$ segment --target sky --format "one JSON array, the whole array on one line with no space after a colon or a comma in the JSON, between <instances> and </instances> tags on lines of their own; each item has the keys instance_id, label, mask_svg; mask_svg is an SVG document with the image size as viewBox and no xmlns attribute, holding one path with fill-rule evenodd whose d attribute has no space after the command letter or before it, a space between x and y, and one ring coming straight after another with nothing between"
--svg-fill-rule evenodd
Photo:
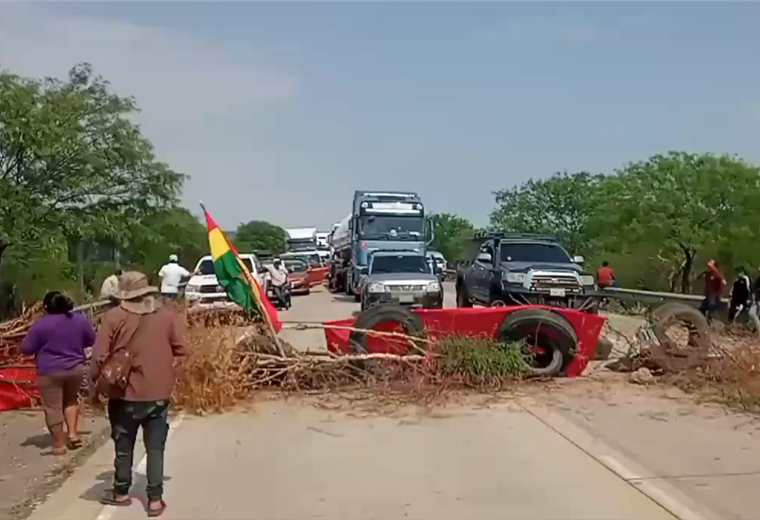
<instances>
[{"instance_id":1,"label":"sky","mask_svg":"<svg viewBox=\"0 0 760 520\"><path fill-rule=\"evenodd\" d=\"M736 154L760 164L760 3L464 2L433 3L158 2L0 3L0 66L23 76L63 76L76 63L89 61L119 94L134 95L142 110L138 120L161 160L191 177L183 189L183 203L196 213L200 199L223 226L230 228L249 220L268 220L286 227L315 226L326 229L349 213L354 189L418 191L429 211L458 213L483 226L494 207L493 191L565 170L610 173L618 166L669 150Z\"/></svg>"}]
</instances>

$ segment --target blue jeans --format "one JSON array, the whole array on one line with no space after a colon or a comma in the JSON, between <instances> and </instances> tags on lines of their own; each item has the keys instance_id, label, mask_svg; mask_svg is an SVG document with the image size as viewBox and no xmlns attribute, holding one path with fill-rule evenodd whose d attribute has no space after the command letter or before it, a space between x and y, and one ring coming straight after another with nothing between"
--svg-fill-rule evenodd
<instances>
[{"instance_id":1,"label":"blue jeans","mask_svg":"<svg viewBox=\"0 0 760 520\"><path fill-rule=\"evenodd\" d=\"M142 427L147 459L147 494L150 501L162 500L163 493L164 461L165 445L169 429L168 420L169 400L159 401L135 402L112 399L108 403L108 414L111 427L111 434L115 448L115 460L114 491L116 495L128 495L132 484L132 474L135 443L138 429Z\"/></svg>"}]
</instances>

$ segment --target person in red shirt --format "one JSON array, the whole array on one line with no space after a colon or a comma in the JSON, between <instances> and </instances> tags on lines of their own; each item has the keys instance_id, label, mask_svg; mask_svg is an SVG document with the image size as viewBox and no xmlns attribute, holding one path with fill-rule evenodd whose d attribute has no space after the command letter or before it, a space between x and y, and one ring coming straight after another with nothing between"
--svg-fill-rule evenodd
<instances>
[{"instance_id":1,"label":"person in red shirt","mask_svg":"<svg viewBox=\"0 0 760 520\"><path fill-rule=\"evenodd\" d=\"M717 312L720 307L723 288L726 284L725 278L720 267L716 261L712 259L707 262L707 270L699 276L705 278L705 287L704 291L705 297L700 306L700 310L707 318L711 318L713 313Z\"/></svg>"},{"instance_id":2,"label":"person in red shirt","mask_svg":"<svg viewBox=\"0 0 760 520\"><path fill-rule=\"evenodd\" d=\"M611 287L615 280L613 269L609 265L608 261L604 261L600 267L597 272L597 283L600 288L604 288Z\"/></svg>"}]
</instances>

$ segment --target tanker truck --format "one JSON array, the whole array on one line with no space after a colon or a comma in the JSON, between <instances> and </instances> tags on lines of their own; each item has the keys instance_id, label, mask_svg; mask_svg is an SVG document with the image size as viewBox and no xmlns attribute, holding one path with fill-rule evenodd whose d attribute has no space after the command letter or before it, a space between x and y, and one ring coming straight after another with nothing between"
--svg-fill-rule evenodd
<instances>
[{"instance_id":1,"label":"tanker truck","mask_svg":"<svg viewBox=\"0 0 760 520\"><path fill-rule=\"evenodd\" d=\"M355 191L351 213L336 225L331 235L331 244L333 252L330 275L330 290L334 292L344 292L359 301L361 292L361 272L368 264L368 257L372 251L384 250L414 251L424 255L428 244L432 242L432 227L426 218L422 201L416 193L408 192L373 191Z\"/></svg>"}]
</instances>

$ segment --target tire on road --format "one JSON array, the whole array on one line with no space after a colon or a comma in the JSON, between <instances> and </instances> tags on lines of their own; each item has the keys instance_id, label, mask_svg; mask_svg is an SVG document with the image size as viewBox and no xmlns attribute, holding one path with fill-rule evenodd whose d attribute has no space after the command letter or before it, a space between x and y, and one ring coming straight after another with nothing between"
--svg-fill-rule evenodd
<instances>
[{"instance_id":1,"label":"tire on road","mask_svg":"<svg viewBox=\"0 0 760 520\"><path fill-rule=\"evenodd\" d=\"M422 339L426 339L427 335L422 320L418 315L407 308L395 305L377 305L369 308L362 312L358 315L354 325L356 329L370 330L380 323L387 322L396 322L400 324L405 334ZM359 354L368 354L367 339L367 334L357 330L351 332L350 339L350 344L354 353ZM420 348L426 348L421 345Z\"/></svg>"},{"instance_id":2,"label":"tire on road","mask_svg":"<svg viewBox=\"0 0 760 520\"><path fill-rule=\"evenodd\" d=\"M704 315L697 309L680 303L670 302L655 309L652 313L654 323L653 332L659 343L662 351L652 353L658 358L657 363L667 369L678 370L701 364L709 355L711 346L710 335L710 326ZM669 337L667 333L670 326L680 321L688 331L688 339L686 349L681 348ZM656 355L661 353L662 357Z\"/></svg>"},{"instance_id":3,"label":"tire on road","mask_svg":"<svg viewBox=\"0 0 760 520\"><path fill-rule=\"evenodd\" d=\"M508 315L498 328L498 339L506 343L513 343L525 340L529 345L539 346L546 352L532 357L528 362L531 374L538 376L556 375L563 371L572 360L577 352L578 342L577 334L571 324L563 317L555 312L545 309L520 309Z\"/></svg>"}]
</instances>

